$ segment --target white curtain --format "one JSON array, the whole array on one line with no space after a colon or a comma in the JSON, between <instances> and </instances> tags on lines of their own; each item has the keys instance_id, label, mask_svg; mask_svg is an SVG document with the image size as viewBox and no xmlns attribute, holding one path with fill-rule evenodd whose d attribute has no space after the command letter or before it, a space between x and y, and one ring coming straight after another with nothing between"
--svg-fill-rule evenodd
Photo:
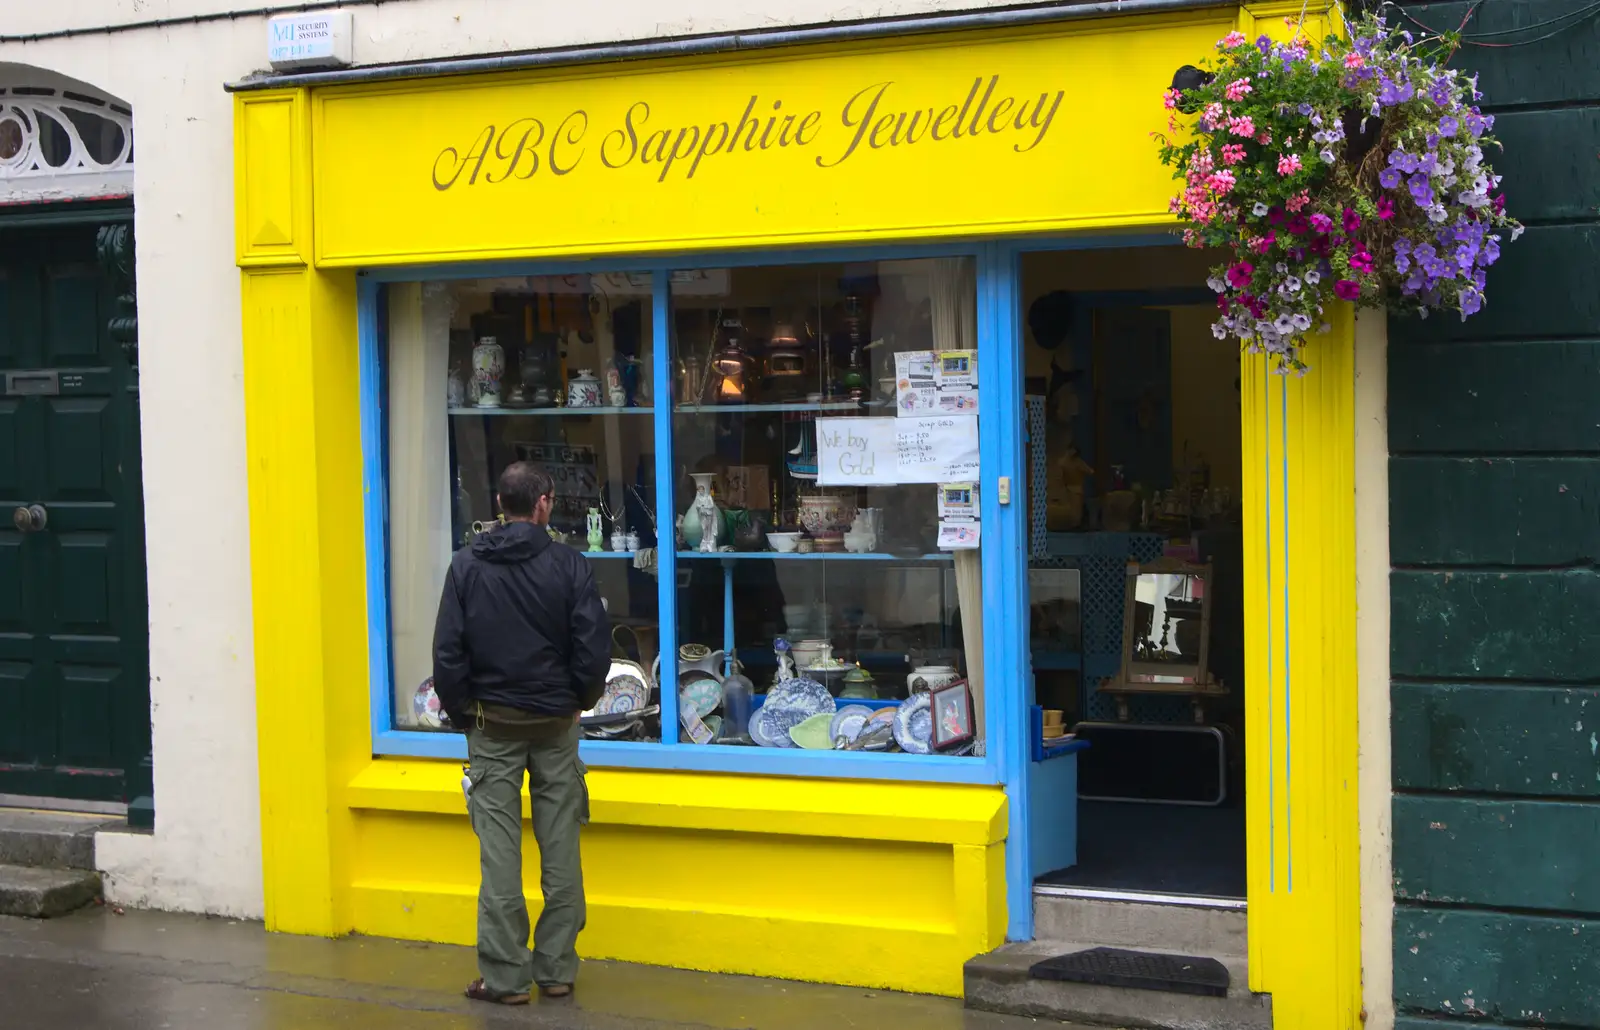
<instances>
[{"instance_id":1,"label":"white curtain","mask_svg":"<svg viewBox=\"0 0 1600 1030\"><path fill-rule=\"evenodd\" d=\"M449 466L446 404L450 330L454 304L447 286L441 283L391 285L389 292L388 397L390 618L395 709L399 726L416 725L411 703L417 687L431 675L433 624L451 554L451 516L452 478Z\"/></svg>"},{"instance_id":2,"label":"white curtain","mask_svg":"<svg viewBox=\"0 0 1600 1030\"><path fill-rule=\"evenodd\" d=\"M932 261L931 311L934 345L937 350L977 350L975 262L964 258L939 258ZM975 711L975 727L980 755L985 743L985 683L983 653L983 618L981 549L954 551L957 598L961 614L966 668ZM980 390L984 370L979 366Z\"/></svg>"}]
</instances>

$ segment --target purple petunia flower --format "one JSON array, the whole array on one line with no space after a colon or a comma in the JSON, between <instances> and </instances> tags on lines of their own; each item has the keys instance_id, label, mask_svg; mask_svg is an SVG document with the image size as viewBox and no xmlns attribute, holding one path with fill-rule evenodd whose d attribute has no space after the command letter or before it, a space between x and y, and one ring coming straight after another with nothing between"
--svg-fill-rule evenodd
<instances>
[{"instance_id":1,"label":"purple petunia flower","mask_svg":"<svg viewBox=\"0 0 1600 1030\"><path fill-rule=\"evenodd\" d=\"M1408 188L1412 198L1419 207L1427 207L1432 205L1434 201L1434 194L1428 178L1424 175L1419 174L1411 177L1408 184Z\"/></svg>"},{"instance_id":2,"label":"purple petunia flower","mask_svg":"<svg viewBox=\"0 0 1600 1030\"><path fill-rule=\"evenodd\" d=\"M1380 184L1387 189L1395 189L1399 187L1403 179L1401 171L1395 167L1390 167L1382 171L1379 175Z\"/></svg>"},{"instance_id":3,"label":"purple petunia flower","mask_svg":"<svg viewBox=\"0 0 1600 1030\"><path fill-rule=\"evenodd\" d=\"M1445 115L1439 119L1438 126L1439 133L1446 138L1453 137L1459 132L1460 126L1459 120L1455 117L1451 115Z\"/></svg>"},{"instance_id":4,"label":"purple petunia flower","mask_svg":"<svg viewBox=\"0 0 1600 1030\"><path fill-rule=\"evenodd\" d=\"M1405 173L1415 173L1418 169L1418 158L1398 148L1390 154L1387 162L1389 167L1396 168Z\"/></svg>"},{"instance_id":5,"label":"purple petunia flower","mask_svg":"<svg viewBox=\"0 0 1600 1030\"><path fill-rule=\"evenodd\" d=\"M1264 56L1270 53L1272 46L1272 41L1267 35L1263 34L1256 40L1256 45L1259 50Z\"/></svg>"}]
</instances>

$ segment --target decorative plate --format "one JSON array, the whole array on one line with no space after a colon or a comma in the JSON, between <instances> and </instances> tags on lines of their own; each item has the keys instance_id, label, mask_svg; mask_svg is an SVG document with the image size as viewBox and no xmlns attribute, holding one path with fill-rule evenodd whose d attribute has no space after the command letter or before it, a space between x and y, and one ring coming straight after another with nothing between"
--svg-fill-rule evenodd
<instances>
[{"instance_id":1,"label":"decorative plate","mask_svg":"<svg viewBox=\"0 0 1600 1030\"><path fill-rule=\"evenodd\" d=\"M848 705L839 709L829 722L829 740L836 741L842 736L847 742L853 741L859 736L873 715L872 710L862 705Z\"/></svg>"},{"instance_id":2,"label":"decorative plate","mask_svg":"<svg viewBox=\"0 0 1600 1030\"><path fill-rule=\"evenodd\" d=\"M715 674L702 670L689 670L680 676L679 685L680 704L687 710L693 710L702 720L722 703L723 691L721 680Z\"/></svg>"},{"instance_id":3,"label":"decorative plate","mask_svg":"<svg viewBox=\"0 0 1600 1030\"><path fill-rule=\"evenodd\" d=\"M761 711L766 713L764 721L764 730L772 741L774 746L798 749L799 745L789 735L791 730L816 714L793 708L774 708L764 705Z\"/></svg>"},{"instance_id":4,"label":"decorative plate","mask_svg":"<svg viewBox=\"0 0 1600 1030\"><path fill-rule=\"evenodd\" d=\"M931 695L924 692L915 695L895 709L894 724L894 738L903 752L914 754L930 754L933 725L931 710Z\"/></svg>"},{"instance_id":5,"label":"decorative plate","mask_svg":"<svg viewBox=\"0 0 1600 1030\"><path fill-rule=\"evenodd\" d=\"M801 711L801 719L817 714L832 713L836 710L836 702L826 686L814 680L802 677L797 677L777 684L770 690L764 707L776 709Z\"/></svg>"},{"instance_id":6,"label":"decorative plate","mask_svg":"<svg viewBox=\"0 0 1600 1030\"><path fill-rule=\"evenodd\" d=\"M617 666L631 663L613 663L612 674L600 699L593 710L595 715L616 715L643 709L649 702L649 688L644 675L631 671L618 671Z\"/></svg>"},{"instance_id":7,"label":"decorative plate","mask_svg":"<svg viewBox=\"0 0 1600 1030\"><path fill-rule=\"evenodd\" d=\"M751 738L758 746L767 747L776 747L781 746L772 738L771 728L768 722L766 708L757 710L753 713L747 726L747 730Z\"/></svg>"},{"instance_id":8,"label":"decorative plate","mask_svg":"<svg viewBox=\"0 0 1600 1030\"><path fill-rule=\"evenodd\" d=\"M830 725L834 717L825 712L808 718L789 730L790 739L800 748L814 750L832 750L832 738L830 734Z\"/></svg>"},{"instance_id":9,"label":"decorative plate","mask_svg":"<svg viewBox=\"0 0 1600 1030\"><path fill-rule=\"evenodd\" d=\"M448 716L444 711L434 688L433 680L431 676L421 683L415 692L412 700L414 716L418 725L430 728L448 728L452 726Z\"/></svg>"}]
</instances>

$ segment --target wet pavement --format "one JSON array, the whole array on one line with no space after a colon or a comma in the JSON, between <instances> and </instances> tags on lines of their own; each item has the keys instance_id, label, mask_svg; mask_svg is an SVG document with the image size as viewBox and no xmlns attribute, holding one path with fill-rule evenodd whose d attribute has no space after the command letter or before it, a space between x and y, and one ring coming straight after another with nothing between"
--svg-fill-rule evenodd
<instances>
[{"instance_id":1,"label":"wet pavement","mask_svg":"<svg viewBox=\"0 0 1600 1030\"><path fill-rule=\"evenodd\" d=\"M957 1000L601 962L585 962L576 998L518 1008L499 1008L466 1001L459 992L476 973L471 949L356 937L335 940L266 934L258 923L92 908L65 918L45 922L0 917L0 1026L10 1030L350 1030L468 1030L525 1027L585 1030L698 1030L852 1030L1013 1030L1069 1027L1048 1021L966 1011Z\"/></svg>"}]
</instances>

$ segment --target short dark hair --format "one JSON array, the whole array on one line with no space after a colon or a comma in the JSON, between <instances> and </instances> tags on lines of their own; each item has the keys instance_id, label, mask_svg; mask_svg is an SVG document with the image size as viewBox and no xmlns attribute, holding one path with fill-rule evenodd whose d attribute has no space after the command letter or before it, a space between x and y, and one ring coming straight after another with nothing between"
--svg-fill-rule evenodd
<instances>
[{"instance_id":1,"label":"short dark hair","mask_svg":"<svg viewBox=\"0 0 1600 1030\"><path fill-rule=\"evenodd\" d=\"M500 475L497 484L497 492L502 511L506 516L521 517L532 516L539 500L554 494L554 484L552 479L544 470L530 462L520 461L507 466Z\"/></svg>"}]
</instances>

